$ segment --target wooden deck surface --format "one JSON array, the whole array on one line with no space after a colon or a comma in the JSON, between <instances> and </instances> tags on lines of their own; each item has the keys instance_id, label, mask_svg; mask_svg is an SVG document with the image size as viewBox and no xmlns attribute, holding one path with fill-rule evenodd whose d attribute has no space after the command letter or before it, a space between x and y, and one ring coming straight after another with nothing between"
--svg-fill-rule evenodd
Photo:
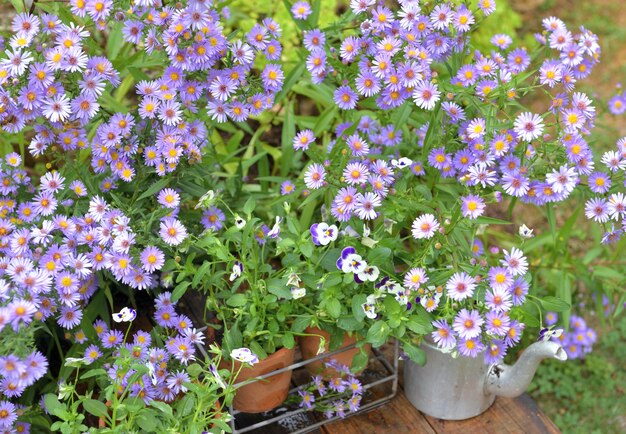
<instances>
[{"instance_id":1,"label":"wooden deck surface","mask_svg":"<svg viewBox=\"0 0 626 434\"><path fill-rule=\"evenodd\" d=\"M445 434L559 434L559 429L541 411L533 400L527 394L514 399L502 398L497 398L493 406L483 414L471 419L463 421L446 421L424 415L414 408L400 389L397 396L390 402L384 406L375 409L367 413L355 416L326 425L316 432L320 434L402 434L406 433Z\"/></svg>"}]
</instances>

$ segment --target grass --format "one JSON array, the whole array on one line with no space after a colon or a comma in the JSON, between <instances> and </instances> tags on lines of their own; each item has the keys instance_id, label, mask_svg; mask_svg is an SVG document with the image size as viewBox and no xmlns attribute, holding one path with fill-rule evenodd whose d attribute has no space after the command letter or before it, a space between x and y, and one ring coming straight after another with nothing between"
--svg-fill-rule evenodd
<instances>
[{"instance_id":1,"label":"grass","mask_svg":"<svg viewBox=\"0 0 626 434\"><path fill-rule=\"evenodd\" d=\"M543 411L549 416L564 433L599 434L626 433L626 370L624 369L626 357L626 315L621 315L616 322L613 329L602 336L592 353L588 354L585 359L568 361L564 363L550 360L543 363L537 372L529 392L538 402Z\"/></svg>"}]
</instances>

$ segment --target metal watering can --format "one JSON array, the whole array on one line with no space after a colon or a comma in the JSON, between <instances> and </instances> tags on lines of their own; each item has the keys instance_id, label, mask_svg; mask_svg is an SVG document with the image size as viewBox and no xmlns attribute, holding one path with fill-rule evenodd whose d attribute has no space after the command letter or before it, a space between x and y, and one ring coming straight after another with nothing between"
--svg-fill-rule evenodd
<instances>
[{"instance_id":1,"label":"metal watering can","mask_svg":"<svg viewBox=\"0 0 626 434\"><path fill-rule=\"evenodd\" d=\"M502 364L486 365L480 355L475 358L464 357L452 358L450 354L445 353L432 343L425 341L420 345L427 353L427 364L422 367L408 360L404 363L404 389L406 397L416 408L424 413L437 418L449 420L459 420L471 418L484 412L493 404L496 396L516 397L524 393L531 381L539 364L543 359L552 358L564 361L568 358L562 346L554 342L536 342L525 349L517 362L512 366Z\"/></svg>"}]
</instances>

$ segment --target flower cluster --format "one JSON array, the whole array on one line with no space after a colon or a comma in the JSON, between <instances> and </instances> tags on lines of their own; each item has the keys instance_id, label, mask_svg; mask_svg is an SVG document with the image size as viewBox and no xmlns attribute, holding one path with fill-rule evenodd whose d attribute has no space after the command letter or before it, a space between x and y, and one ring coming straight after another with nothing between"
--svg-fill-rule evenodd
<instances>
[{"instance_id":1,"label":"flower cluster","mask_svg":"<svg viewBox=\"0 0 626 434\"><path fill-rule=\"evenodd\" d=\"M349 413L357 412L360 407L364 389L361 383L356 376L352 375L348 367L341 364L334 359L324 363L326 369L331 369L337 374L332 378L327 379L322 376L317 376L313 377L312 382L298 389L299 407L309 410L314 410L323 412L326 418L338 417L343 418Z\"/></svg>"},{"instance_id":2,"label":"flower cluster","mask_svg":"<svg viewBox=\"0 0 626 434\"><path fill-rule=\"evenodd\" d=\"M569 359L583 358L588 353L592 351L592 345L597 341L597 336L593 328L589 327L582 317L575 315L571 315L569 322L569 331L564 332L558 336L554 336L550 339L561 344L567 353ZM546 325L551 326L557 323L558 319L558 315L553 312L547 312L545 318Z\"/></svg>"},{"instance_id":3,"label":"flower cluster","mask_svg":"<svg viewBox=\"0 0 626 434\"><path fill-rule=\"evenodd\" d=\"M13 36L9 42L9 47L0 60L0 97L3 107L0 118L4 130L13 133L21 132L26 125L42 119L35 127L36 134L30 142L29 149L32 155L41 155L50 145L56 145L65 151L88 147L86 125L102 111L98 101L107 86L117 87L120 83L120 79L110 60L102 56L89 56L87 48L90 34L84 27L63 23L56 15L44 14L39 17L26 13L16 15L12 22Z\"/></svg>"},{"instance_id":4,"label":"flower cluster","mask_svg":"<svg viewBox=\"0 0 626 434\"><path fill-rule=\"evenodd\" d=\"M617 242L622 236L626 227L626 197L623 193L612 188L621 176L621 172L626 171L626 136L617 141L615 149L605 152L602 156L602 162L608 171L596 171L588 177L588 187L595 196L588 199L585 205L585 214L588 219L603 225L605 231L601 243L610 244Z\"/></svg>"},{"instance_id":5,"label":"flower cluster","mask_svg":"<svg viewBox=\"0 0 626 434\"><path fill-rule=\"evenodd\" d=\"M73 364L79 363L88 365L104 362L103 366L106 370L110 381L118 387L118 391L130 390L130 396L140 397L147 405L153 400L170 402L180 393L187 392L186 383L190 383L190 378L186 371L179 369L195 359L195 345L204 345L204 334L194 328L190 319L182 314L177 314L169 292L165 292L156 297L154 318L158 326L162 328L164 347L160 347L151 333L140 330L127 337L118 329L109 328L104 321L98 320L92 325L99 340L93 343L83 342L84 349L81 358L72 358L65 362ZM129 357L134 364L139 363L147 367L147 371L138 377L135 370L128 367L123 360L124 357ZM120 321L131 322L135 315L120 317ZM129 383L130 378L134 378L133 382Z\"/></svg>"}]
</instances>

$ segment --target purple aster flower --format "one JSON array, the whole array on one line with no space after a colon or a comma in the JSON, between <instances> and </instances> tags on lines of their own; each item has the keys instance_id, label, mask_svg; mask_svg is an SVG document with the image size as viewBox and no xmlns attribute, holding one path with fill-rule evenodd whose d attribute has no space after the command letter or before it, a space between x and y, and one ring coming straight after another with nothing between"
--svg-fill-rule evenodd
<instances>
[{"instance_id":1,"label":"purple aster flower","mask_svg":"<svg viewBox=\"0 0 626 434\"><path fill-rule=\"evenodd\" d=\"M206 229L211 229L216 231L222 228L225 220L225 216L221 209L214 206L208 209L204 212L201 220L204 225Z\"/></svg>"},{"instance_id":2,"label":"purple aster flower","mask_svg":"<svg viewBox=\"0 0 626 434\"><path fill-rule=\"evenodd\" d=\"M432 110L440 98L440 93L436 85L436 84L426 81L419 81L416 85L412 93L413 100L417 106L423 109L428 110Z\"/></svg>"},{"instance_id":3,"label":"purple aster flower","mask_svg":"<svg viewBox=\"0 0 626 434\"><path fill-rule=\"evenodd\" d=\"M150 273L160 270L164 263L164 255L162 251L158 248L153 246L147 246L142 252L140 256L141 266L144 270Z\"/></svg>"},{"instance_id":4,"label":"purple aster flower","mask_svg":"<svg viewBox=\"0 0 626 434\"><path fill-rule=\"evenodd\" d=\"M483 344L476 338L472 338L468 339L459 339L457 347L461 355L474 358L485 349Z\"/></svg>"},{"instance_id":5,"label":"purple aster flower","mask_svg":"<svg viewBox=\"0 0 626 434\"><path fill-rule=\"evenodd\" d=\"M486 206L483 199L481 197L474 195L469 195L461 198L462 204L462 212L463 216L471 219L475 219L483 214L484 210Z\"/></svg>"},{"instance_id":6,"label":"purple aster flower","mask_svg":"<svg viewBox=\"0 0 626 434\"><path fill-rule=\"evenodd\" d=\"M295 186L291 181L287 180L281 184L281 195L287 195L292 194L295 190Z\"/></svg>"},{"instance_id":7,"label":"purple aster flower","mask_svg":"<svg viewBox=\"0 0 626 434\"><path fill-rule=\"evenodd\" d=\"M180 245L187 236L187 231L185 227L178 220L174 218L165 218L160 225L160 230L159 234L165 243L171 245Z\"/></svg>"},{"instance_id":8,"label":"purple aster flower","mask_svg":"<svg viewBox=\"0 0 626 434\"><path fill-rule=\"evenodd\" d=\"M92 363L99 358L103 356L99 349L96 345L90 345L85 349L84 356L88 364Z\"/></svg>"},{"instance_id":9,"label":"purple aster flower","mask_svg":"<svg viewBox=\"0 0 626 434\"><path fill-rule=\"evenodd\" d=\"M453 328L460 338L465 339L477 338L481 333L481 327L485 321L480 315L480 313L476 310L469 311L464 308L457 315L454 320Z\"/></svg>"},{"instance_id":10,"label":"purple aster flower","mask_svg":"<svg viewBox=\"0 0 626 434\"><path fill-rule=\"evenodd\" d=\"M500 287L499 289L493 288L493 290L485 292L485 303L488 308L493 310L500 311L509 311L512 306L512 300L511 293L508 286L506 287Z\"/></svg>"},{"instance_id":11,"label":"purple aster flower","mask_svg":"<svg viewBox=\"0 0 626 434\"><path fill-rule=\"evenodd\" d=\"M336 89L334 93L334 100L337 106L341 109L346 110L350 110L355 108L358 101L358 96L348 85L343 85Z\"/></svg>"},{"instance_id":12,"label":"purple aster flower","mask_svg":"<svg viewBox=\"0 0 626 434\"><path fill-rule=\"evenodd\" d=\"M326 172L323 166L316 163L312 163L306 170L304 175L304 179L305 185L309 188L314 189L318 189L325 185L325 180Z\"/></svg>"},{"instance_id":13,"label":"purple aster flower","mask_svg":"<svg viewBox=\"0 0 626 434\"><path fill-rule=\"evenodd\" d=\"M311 393L305 390L299 390L298 393L301 399L299 406L300 407L307 409L312 409L315 402L315 396Z\"/></svg>"},{"instance_id":14,"label":"purple aster flower","mask_svg":"<svg viewBox=\"0 0 626 434\"><path fill-rule=\"evenodd\" d=\"M522 72L529 66L530 62L530 58L527 52L524 48L517 48L509 53L507 57L507 63L510 70L512 74L518 74Z\"/></svg>"},{"instance_id":15,"label":"purple aster flower","mask_svg":"<svg viewBox=\"0 0 626 434\"><path fill-rule=\"evenodd\" d=\"M315 137L313 131L309 129L307 129L298 133L293 140L293 146L295 150L307 150L311 144L315 142Z\"/></svg>"},{"instance_id":16,"label":"purple aster flower","mask_svg":"<svg viewBox=\"0 0 626 434\"><path fill-rule=\"evenodd\" d=\"M505 312L499 311L488 311L485 316L485 328L488 334L499 336L504 336L508 331L510 324L510 320L509 316Z\"/></svg>"},{"instance_id":17,"label":"purple aster flower","mask_svg":"<svg viewBox=\"0 0 626 434\"><path fill-rule=\"evenodd\" d=\"M326 40L326 37L324 33L318 29L314 29L309 31L305 31L304 34L303 44L307 50L312 51L323 48Z\"/></svg>"},{"instance_id":18,"label":"purple aster flower","mask_svg":"<svg viewBox=\"0 0 626 434\"><path fill-rule=\"evenodd\" d=\"M425 214L416 218L412 225L412 234L415 239L425 239L432 238L440 227L439 223L436 219L434 215L430 214Z\"/></svg>"},{"instance_id":19,"label":"purple aster flower","mask_svg":"<svg viewBox=\"0 0 626 434\"><path fill-rule=\"evenodd\" d=\"M505 338L505 344L509 347L511 347L518 343L521 338L521 335L525 324L512 320L510 324L510 327Z\"/></svg>"},{"instance_id":20,"label":"purple aster flower","mask_svg":"<svg viewBox=\"0 0 626 434\"><path fill-rule=\"evenodd\" d=\"M485 364L489 364L489 365L501 362L506 354L506 347L505 343L501 340L493 340L486 346L485 357Z\"/></svg>"},{"instance_id":21,"label":"purple aster flower","mask_svg":"<svg viewBox=\"0 0 626 434\"><path fill-rule=\"evenodd\" d=\"M173 392L173 393L177 394L180 392L185 393L188 389L183 385L186 383L190 383L191 379L187 373L183 371L177 371L176 373L172 374L167 378L166 382L168 386Z\"/></svg>"},{"instance_id":22,"label":"purple aster flower","mask_svg":"<svg viewBox=\"0 0 626 434\"><path fill-rule=\"evenodd\" d=\"M159 326L166 327L175 327L177 323L177 316L172 305L166 305L157 309L154 315L155 320Z\"/></svg>"},{"instance_id":23,"label":"purple aster flower","mask_svg":"<svg viewBox=\"0 0 626 434\"><path fill-rule=\"evenodd\" d=\"M0 427L7 428L9 432L13 430L11 428L18 417L16 406L12 403L8 401L0 401Z\"/></svg>"},{"instance_id":24,"label":"purple aster flower","mask_svg":"<svg viewBox=\"0 0 626 434\"><path fill-rule=\"evenodd\" d=\"M170 188L165 188L160 191L157 197L158 203L166 208L172 209L177 207L180 203L180 195L174 190Z\"/></svg>"},{"instance_id":25,"label":"purple aster flower","mask_svg":"<svg viewBox=\"0 0 626 434\"><path fill-rule=\"evenodd\" d=\"M592 192L602 194L608 192L612 184L612 182L608 174L601 172L596 171L591 174L588 179L588 186Z\"/></svg>"},{"instance_id":26,"label":"purple aster flower","mask_svg":"<svg viewBox=\"0 0 626 434\"><path fill-rule=\"evenodd\" d=\"M306 20L308 16L312 13L311 5L306 1L299 1L294 3L291 9L291 11L295 19L302 20Z\"/></svg>"},{"instance_id":27,"label":"purple aster flower","mask_svg":"<svg viewBox=\"0 0 626 434\"><path fill-rule=\"evenodd\" d=\"M461 301L472 296L476 287L476 282L473 277L464 272L457 272L450 278L446 284L446 288L448 297L457 301Z\"/></svg>"},{"instance_id":28,"label":"purple aster flower","mask_svg":"<svg viewBox=\"0 0 626 434\"><path fill-rule=\"evenodd\" d=\"M110 330L105 332L104 332L101 338L101 341L103 348L113 348L117 346L122 343L123 339L123 333L118 330Z\"/></svg>"},{"instance_id":29,"label":"purple aster flower","mask_svg":"<svg viewBox=\"0 0 626 434\"><path fill-rule=\"evenodd\" d=\"M513 306L521 306L525 302L529 289L529 285L527 281L521 277L516 278L511 286L511 290Z\"/></svg>"},{"instance_id":30,"label":"purple aster flower","mask_svg":"<svg viewBox=\"0 0 626 434\"><path fill-rule=\"evenodd\" d=\"M436 344L441 348L445 350L452 349L456 344L456 339L451 328L445 320L438 320L431 322L435 330L431 335Z\"/></svg>"},{"instance_id":31,"label":"purple aster flower","mask_svg":"<svg viewBox=\"0 0 626 434\"><path fill-rule=\"evenodd\" d=\"M61 306L59 316L57 323L62 327L68 329L72 329L81 323L82 316L82 312L78 306L68 307L70 306Z\"/></svg>"},{"instance_id":32,"label":"purple aster flower","mask_svg":"<svg viewBox=\"0 0 626 434\"><path fill-rule=\"evenodd\" d=\"M360 162L353 162L348 164L345 168L343 172L343 176L348 184L353 185L357 185L366 182L369 175L369 171L366 165Z\"/></svg>"},{"instance_id":33,"label":"purple aster flower","mask_svg":"<svg viewBox=\"0 0 626 434\"><path fill-rule=\"evenodd\" d=\"M271 91L277 91L281 88L284 79L284 75L282 70L279 65L272 64L268 64L264 69L261 75L262 80L265 88Z\"/></svg>"},{"instance_id":34,"label":"purple aster flower","mask_svg":"<svg viewBox=\"0 0 626 434\"><path fill-rule=\"evenodd\" d=\"M492 37L491 42L493 44L497 47L501 49L506 49L512 42L512 40L510 36L505 34L497 34Z\"/></svg>"}]
</instances>

